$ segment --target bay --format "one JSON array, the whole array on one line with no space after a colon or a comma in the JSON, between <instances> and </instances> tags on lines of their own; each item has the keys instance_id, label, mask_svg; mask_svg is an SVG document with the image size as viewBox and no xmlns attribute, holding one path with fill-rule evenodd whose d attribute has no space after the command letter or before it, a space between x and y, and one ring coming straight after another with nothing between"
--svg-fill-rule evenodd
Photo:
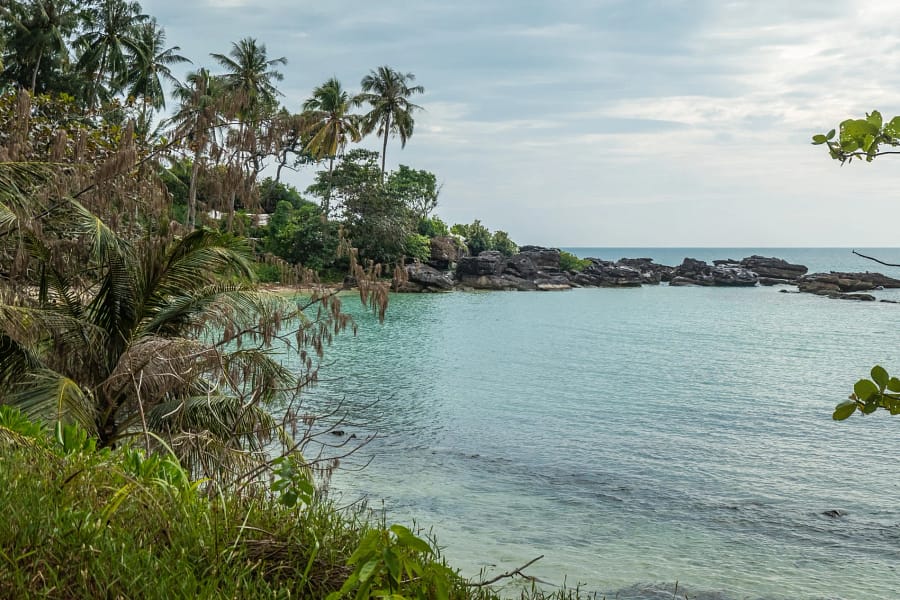
<instances>
[{"instance_id":1,"label":"bay","mask_svg":"<svg viewBox=\"0 0 900 600\"><path fill-rule=\"evenodd\" d=\"M830 413L873 364L900 367L896 336L900 307L892 304L847 302L765 288L661 287L586 289L550 293L480 292L392 296L385 322L381 325L347 296L346 305L358 316L359 336L342 336L328 352L321 383L306 395L310 410L342 405L348 416L347 434L378 436L334 475L333 488L346 502L365 496L373 507L383 506L389 521L416 522L432 529L450 562L469 576L501 572L544 554L528 572L553 584L576 585L617 598L657 598L677 580L690 598L765 599L892 599L900 596L900 505L900 462L895 458L900 421L883 413L834 423ZM674 265L686 256L708 260L761 254L801 262L817 270L882 270L842 249L591 249L575 253L608 258L647 256ZM888 261L900 259L898 249L871 250ZM847 512L838 519L822 514L831 509ZM890 289L877 294L897 297Z\"/></svg>"}]
</instances>

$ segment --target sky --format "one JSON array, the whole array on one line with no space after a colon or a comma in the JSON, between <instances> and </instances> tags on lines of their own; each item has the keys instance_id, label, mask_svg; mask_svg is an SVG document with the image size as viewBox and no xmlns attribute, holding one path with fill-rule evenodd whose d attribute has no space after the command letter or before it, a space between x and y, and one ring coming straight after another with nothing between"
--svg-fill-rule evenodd
<instances>
[{"instance_id":1,"label":"sky","mask_svg":"<svg viewBox=\"0 0 900 600\"><path fill-rule=\"evenodd\" d=\"M434 172L443 184L436 213L448 223L480 221L489 228L506 230L517 243L556 246L749 246L899 246L900 234L900 156L841 166L822 147L810 145L810 137L878 108L888 119L900 113L900 2L828 0L554 0L442 0L309 2L292 0L142 0L144 11L156 17L169 38L196 66L214 67L209 52L227 53L233 42L250 35L265 43L270 58L285 57L282 103L296 112L314 87L335 76L352 92L366 73L382 64L413 74L426 91L415 100L423 107L405 149L394 139L387 148L388 169L401 164ZM302 190L312 179L311 169L285 178ZM362 145L380 150L379 141L369 137Z\"/></svg>"}]
</instances>

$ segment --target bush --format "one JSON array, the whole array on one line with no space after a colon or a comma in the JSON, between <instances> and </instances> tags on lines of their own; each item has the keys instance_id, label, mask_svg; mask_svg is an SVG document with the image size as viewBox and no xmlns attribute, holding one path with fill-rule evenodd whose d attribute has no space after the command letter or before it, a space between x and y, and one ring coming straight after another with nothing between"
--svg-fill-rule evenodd
<instances>
[{"instance_id":1,"label":"bush","mask_svg":"<svg viewBox=\"0 0 900 600\"><path fill-rule=\"evenodd\" d=\"M512 256L518 252L518 247L509 237L505 231L498 230L493 235L491 241L491 249L501 252L504 256Z\"/></svg>"},{"instance_id":2,"label":"bush","mask_svg":"<svg viewBox=\"0 0 900 600\"><path fill-rule=\"evenodd\" d=\"M430 239L424 235L416 234L411 234L406 239L404 245L406 257L423 262L427 262L431 256L431 246Z\"/></svg>"},{"instance_id":3,"label":"bush","mask_svg":"<svg viewBox=\"0 0 900 600\"><path fill-rule=\"evenodd\" d=\"M565 251L560 251L560 269L567 271L573 271L580 272L589 265L591 261L579 258L573 254Z\"/></svg>"},{"instance_id":4,"label":"bush","mask_svg":"<svg viewBox=\"0 0 900 600\"><path fill-rule=\"evenodd\" d=\"M450 232L446 224L439 217L433 217L429 218L424 218L420 219L417 228L418 233L431 238L448 236Z\"/></svg>"}]
</instances>

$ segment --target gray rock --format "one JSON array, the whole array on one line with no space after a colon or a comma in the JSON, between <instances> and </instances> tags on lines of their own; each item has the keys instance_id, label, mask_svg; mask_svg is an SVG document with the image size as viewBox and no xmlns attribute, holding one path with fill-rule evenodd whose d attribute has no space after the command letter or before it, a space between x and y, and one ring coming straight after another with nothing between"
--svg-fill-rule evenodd
<instances>
[{"instance_id":1,"label":"gray rock","mask_svg":"<svg viewBox=\"0 0 900 600\"><path fill-rule=\"evenodd\" d=\"M765 257L758 255L752 255L741 260L739 264L745 268L755 272L760 278L762 284L762 278L771 279L780 279L792 281L806 274L809 269L803 265L789 263L783 259L772 257Z\"/></svg>"}]
</instances>

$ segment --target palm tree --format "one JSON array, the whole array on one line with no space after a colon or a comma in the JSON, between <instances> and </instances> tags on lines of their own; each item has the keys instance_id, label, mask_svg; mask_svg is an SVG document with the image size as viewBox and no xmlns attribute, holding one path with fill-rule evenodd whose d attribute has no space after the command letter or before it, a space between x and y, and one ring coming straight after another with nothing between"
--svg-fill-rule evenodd
<instances>
[{"instance_id":1,"label":"palm tree","mask_svg":"<svg viewBox=\"0 0 900 600\"><path fill-rule=\"evenodd\" d=\"M166 32L158 26L154 18L138 27L135 38L139 52L131 52L129 68L125 78L128 84L128 96L143 98L144 104L158 110L165 108L165 95L162 85L163 80L177 85L177 80L171 73L170 66L192 62L178 53L180 46L165 47Z\"/></svg>"},{"instance_id":2,"label":"palm tree","mask_svg":"<svg viewBox=\"0 0 900 600\"><path fill-rule=\"evenodd\" d=\"M253 38L248 37L232 44L232 48L228 55L214 53L210 55L224 68L225 72L222 76L223 88L232 95L236 113L246 122L252 122L259 117L258 112L261 107L274 105L281 92L275 87L274 82L283 80L283 74L274 68L279 65L285 65L288 60L284 57L268 60L265 44L260 44Z\"/></svg>"},{"instance_id":3,"label":"palm tree","mask_svg":"<svg viewBox=\"0 0 900 600\"><path fill-rule=\"evenodd\" d=\"M39 275L34 296L12 300L6 292L0 301L0 402L15 405L34 418L50 421L76 421L106 447L144 431L163 436L197 472L212 455L215 463L259 458L263 445L278 429L264 406L282 396L297 378L265 350L275 340L278 320L303 322L297 306L255 288L251 252L246 241L203 228L184 236L147 237L129 243L75 201L58 205L54 224L67 224L66 236L76 235L90 247L89 265L68 263L53 242L27 229L28 222L2 217L4 227L16 227L31 240L29 247ZM0 165L2 181L34 179L40 172L22 171L21 165ZM252 337L262 344L246 344Z\"/></svg>"},{"instance_id":4,"label":"palm tree","mask_svg":"<svg viewBox=\"0 0 900 600\"><path fill-rule=\"evenodd\" d=\"M274 67L288 63L286 58L268 59L265 44L260 44L253 38L248 37L232 44L232 48L228 55L210 54L226 71L221 77L224 89L230 100L229 113L237 117L239 124L235 146L238 158L235 170L240 172L247 171L244 175L252 181L261 169L257 148L257 135L260 123L267 114L274 113L277 107L277 98L281 93L273 83L283 79L283 74ZM238 186L232 181L228 213L228 230L232 228Z\"/></svg>"},{"instance_id":5,"label":"palm tree","mask_svg":"<svg viewBox=\"0 0 900 600\"><path fill-rule=\"evenodd\" d=\"M196 221L197 190L198 180L203 155L210 141L214 139L216 128L223 124L221 109L223 93L221 80L210 75L208 70L202 68L197 71L189 74L185 83L176 83L172 94L179 102L178 110L169 121L173 128L174 136L182 139L193 154L188 201L189 208L187 225L192 228Z\"/></svg>"},{"instance_id":6,"label":"palm tree","mask_svg":"<svg viewBox=\"0 0 900 600\"><path fill-rule=\"evenodd\" d=\"M413 135L414 121L412 113L422 107L409 102L409 96L424 93L424 89L421 85L409 86L415 79L414 73L403 74L387 66L382 66L363 77L361 84L362 92L354 99L357 104L366 103L372 108L364 118L363 133L367 135L377 129L377 135L383 138L381 171L384 179L387 141L389 136L398 135L404 149L407 139Z\"/></svg>"},{"instance_id":7,"label":"palm tree","mask_svg":"<svg viewBox=\"0 0 900 600\"><path fill-rule=\"evenodd\" d=\"M358 115L349 113L354 100L341 86L340 82L335 78L331 78L323 84L314 89L311 97L303 103L304 114L309 124L309 133L311 137L304 149L317 159L329 158L329 183L332 175L335 157L343 151L349 141L358 142L361 138ZM324 213L328 215L330 191L325 200Z\"/></svg>"},{"instance_id":8,"label":"palm tree","mask_svg":"<svg viewBox=\"0 0 900 600\"><path fill-rule=\"evenodd\" d=\"M28 3L13 4L11 8L0 3L0 13L10 25L10 34L6 42L5 68L1 67L3 80L13 81L31 90L32 96L37 91L45 91L55 71L59 70L68 58L67 38L75 31L81 15L80 10L67 0L33 0Z\"/></svg>"},{"instance_id":9,"label":"palm tree","mask_svg":"<svg viewBox=\"0 0 900 600\"><path fill-rule=\"evenodd\" d=\"M89 92L88 104L92 109L106 93L115 93L122 88L128 72L128 53L139 55L142 51L137 37L139 25L148 22L149 16L141 12L140 3L124 0L100 0L93 15L89 20L90 25L82 35L77 38L76 45L81 48L82 53L78 64L79 68L93 73L93 79ZM104 78L109 86L106 91L103 86Z\"/></svg>"}]
</instances>

